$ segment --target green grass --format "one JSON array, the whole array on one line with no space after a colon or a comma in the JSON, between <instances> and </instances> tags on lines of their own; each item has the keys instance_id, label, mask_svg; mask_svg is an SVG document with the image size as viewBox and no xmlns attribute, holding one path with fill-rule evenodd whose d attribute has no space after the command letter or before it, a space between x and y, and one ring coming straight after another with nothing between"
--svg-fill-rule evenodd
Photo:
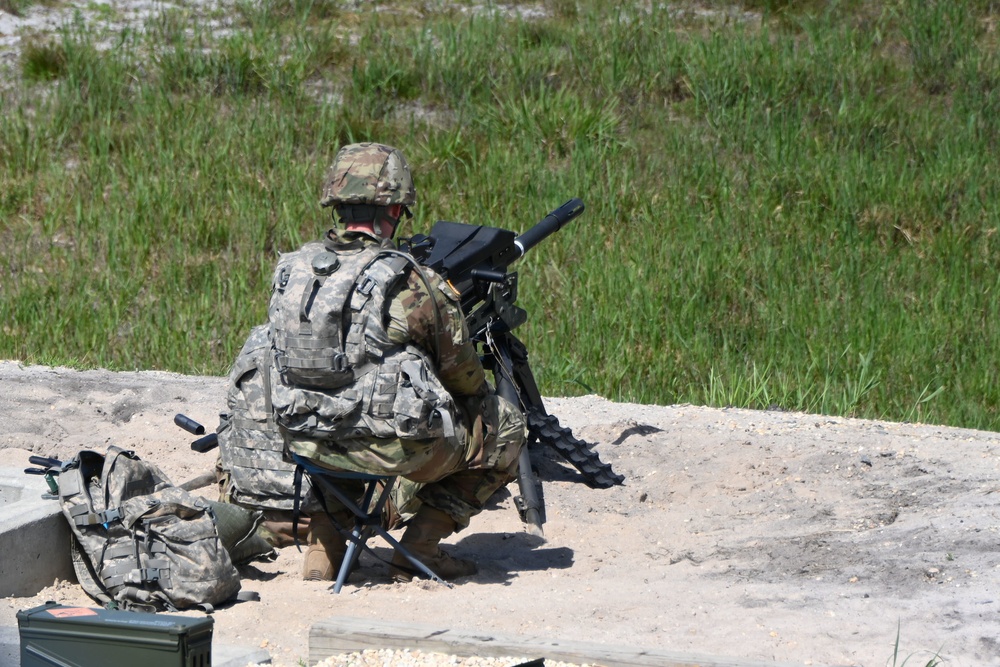
<instances>
[{"instance_id":1,"label":"green grass","mask_svg":"<svg viewBox=\"0 0 1000 667\"><path fill-rule=\"evenodd\" d=\"M45 7L56 7L65 4L63 0L0 0L0 11L10 14L17 17L23 17L33 5L39 5Z\"/></svg>"},{"instance_id":2,"label":"green grass","mask_svg":"<svg viewBox=\"0 0 1000 667\"><path fill-rule=\"evenodd\" d=\"M80 24L23 50L20 83L0 97L0 250L4 270L0 356L34 362L222 374L253 325L264 320L275 254L319 235L330 223L316 203L323 173L340 143L372 139L401 147L411 164L419 193L412 233L444 218L523 230L571 196L586 201L586 214L520 262L521 300L531 318L522 332L544 394L598 393L614 400L773 408L1000 429L1000 329L997 147L1000 142L1000 82L993 2L918 2L699 3L717 15L598 2L546 2L544 19L466 10L471 4L401 2L362 6L325 0L282 0L238 5L234 30L216 37L204 22L174 11L114 37L112 51Z\"/></svg>"},{"instance_id":3,"label":"green grass","mask_svg":"<svg viewBox=\"0 0 1000 667\"><path fill-rule=\"evenodd\" d=\"M918 667L939 667L946 663L939 650L932 654L928 651L922 651L905 656L901 655L900 648L900 637L901 627L898 623L897 628L897 633L893 647L893 651L891 662L887 661L886 664L890 667L904 667L909 664L911 660L915 659L919 661ZM922 657L928 654L930 654L930 658Z\"/></svg>"},{"instance_id":4,"label":"green grass","mask_svg":"<svg viewBox=\"0 0 1000 667\"><path fill-rule=\"evenodd\" d=\"M0 0L0 10L15 16L23 16L23 12L27 7L28 3L21 0Z\"/></svg>"}]
</instances>

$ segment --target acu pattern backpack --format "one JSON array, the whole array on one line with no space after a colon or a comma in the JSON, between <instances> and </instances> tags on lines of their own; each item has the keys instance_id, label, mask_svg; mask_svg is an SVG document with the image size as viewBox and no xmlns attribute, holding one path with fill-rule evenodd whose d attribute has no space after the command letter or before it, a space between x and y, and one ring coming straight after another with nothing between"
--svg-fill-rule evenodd
<instances>
[{"instance_id":1,"label":"acu pattern backpack","mask_svg":"<svg viewBox=\"0 0 1000 667\"><path fill-rule=\"evenodd\" d=\"M105 455L85 449L60 469L58 477L59 502L73 534L73 565L81 585L90 596L109 607L155 611L172 611L195 607L210 610L215 605L235 599L241 588L240 578L220 537L210 504L205 500L173 485L157 466L139 459L134 453L112 446Z\"/></svg>"},{"instance_id":2,"label":"acu pattern backpack","mask_svg":"<svg viewBox=\"0 0 1000 667\"><path fill-rule=\"evenodd\" d=\"M407 275L406 268L411 265L428 289L432 289L414 259L403 253L373 245L330 245L312 241L296 251L282 255L274 272L269 310L273 356L271 399L277 424L297 436L330 440L370 437L412 439L454 437L455 402L439 380L427 355L415 345L399 345L390 341L383 325L390 292Z\"/></svg>"},{"instance_id":3,"label":"acu pattern backpack","mask_svg":"<svg viewBox=\"0 0 1000 667\"><path fill-rule=\"evenodd\" d=\"M267 325L260 325L252 330L231 368L227 386L227 412L221 414L218 428L219 458L218 467L221 473L222 494L226 501L254 509L286 511L293 511L295 496L295 465L285 460L283 439L274 421L271 407L270 358L271 347ZM303 509L308 512L318 509L308 479L302 479L301 495L305 502Z\"/></svg>"}]
</instances>

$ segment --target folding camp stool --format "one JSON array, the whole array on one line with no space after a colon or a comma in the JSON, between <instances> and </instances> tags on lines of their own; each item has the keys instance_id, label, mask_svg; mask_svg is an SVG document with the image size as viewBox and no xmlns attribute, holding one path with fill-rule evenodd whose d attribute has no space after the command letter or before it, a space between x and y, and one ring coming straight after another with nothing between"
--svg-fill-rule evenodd
<instances>
[{"instance_id":1,"label":"folding camp stool","mask_svg":"<svg viewBox=\"0 0 1000 667\"><path fill-rule=\"evenodd\" d=\"M354 526L347 538L349 543L334 586L334 592L339 593L370 537L376 533L392 547L406 558L415 569L434 581L450 586L395 539L382 525L382 516L398 477L328 469L296 454L292 454L293 460L310 476L323 478L330 483L323 486L324 491L330 491L344 507L354 515ZM345 494L337 485L337 480L351 480L363 482L364 490L361 502ZM381 483L381 493L378 488Z\"/></svg>"}]
</instances>

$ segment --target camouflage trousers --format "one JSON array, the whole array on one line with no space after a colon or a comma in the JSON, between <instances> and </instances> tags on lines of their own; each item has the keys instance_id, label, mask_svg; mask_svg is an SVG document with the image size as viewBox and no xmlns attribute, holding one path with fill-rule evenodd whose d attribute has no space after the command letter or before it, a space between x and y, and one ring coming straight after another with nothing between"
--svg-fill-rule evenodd
<instances>
[{"instance_id":1,"label":"camouflage trousers","mask_svg":"<svg viewBox=\"0 0 1000 667\"><path fill-rule=\"evenodd\" d=\"M378 438L360 438L333 442L307 439L284 431L287 449L326 469L400 476L392 495L393 506L403 520L409 519L425 503L450 515L461 529L468 525L471 517L480 512L493 494L516 478L519 453L528 435L525 420L520 410L504 399L491 393L472 415L472 410L462 410L462 419L456 419L455 437L424 440L409 440ZM336 480L338 487L350 495L360 495L360 483L351 484L349 480ZM341 509L332 495L321 491L326 482L319 482L320 490L330 512L334 513Z\"/></svg>"}]
</instances>

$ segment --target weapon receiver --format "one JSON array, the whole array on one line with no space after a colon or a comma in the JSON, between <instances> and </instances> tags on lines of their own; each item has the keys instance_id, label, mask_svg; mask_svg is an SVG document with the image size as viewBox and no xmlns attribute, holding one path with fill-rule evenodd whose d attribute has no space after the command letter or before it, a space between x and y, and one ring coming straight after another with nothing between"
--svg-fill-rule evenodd
<instances>
[{"instance_id":1,"label":"weapon receiver","mask_svg":"<svg viewBox=\"0 0 1000 667\"><path fill-rule=\"evenodd\" d=\"M623 483L624 477L613 472L610 465L601 462L592 445L574 437L569 429L559 425L557 418L547 413L529 365L527 349L511 332L527 320L527 312L517 306L517 273L508 271L509 266L536 245L583 213L585 207L581 199L573 198L548 214L539 222L521 235L504 229L442 221L436 223L428 236L414 236L406 247L414 257L449 281L461 295L461 305L473 340L481 349L485 367L492 372L498 394L522 408L529 428L529 444L522 450L518 480L521 497L515 499L522 519L540 532L545 519L541 487L533 471L528 448L536 443L550 446L578 470L587 484L593 488L604 488Z\"/></svg>"}]
</instances>

